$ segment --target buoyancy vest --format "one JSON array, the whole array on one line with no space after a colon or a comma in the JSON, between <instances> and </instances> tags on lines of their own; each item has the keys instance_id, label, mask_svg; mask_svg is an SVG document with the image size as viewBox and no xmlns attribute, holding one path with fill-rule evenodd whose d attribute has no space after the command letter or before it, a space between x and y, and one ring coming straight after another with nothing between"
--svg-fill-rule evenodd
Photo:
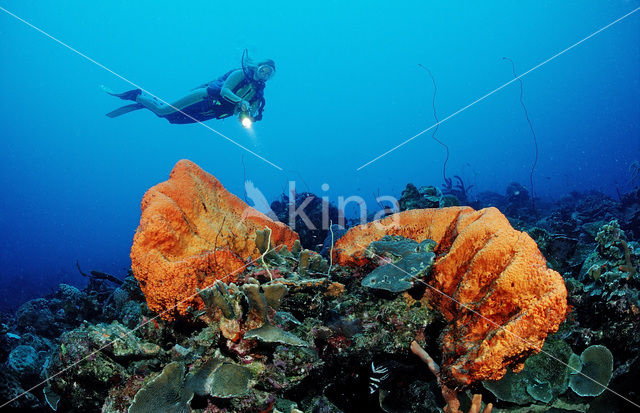
<instances>
[{"instance_id":1,"label":"buoyancy vest","mask_svg":"<svg viewBox=\"0 0 640 413\"><path fill-rule=\"evenodd\" d=\"M261 116L264 105L264 93L265 83L263 82L252 80L251 72L248 74L243 71L245 75L242 80L242 81L237 84L231 92L236 93L241 89L251 83L255 90L254 96L250 99L249 103L259 102L258 109L258 114ZM206 85L208 95L222 105L230 106L230 109L236 106L229 102L222 98L221 91L225 82L232 73L238 70L243 70L241 69L233 69ZM232 115L233 111L230 112L228 116Z\"/></svg>"}]
</instances>

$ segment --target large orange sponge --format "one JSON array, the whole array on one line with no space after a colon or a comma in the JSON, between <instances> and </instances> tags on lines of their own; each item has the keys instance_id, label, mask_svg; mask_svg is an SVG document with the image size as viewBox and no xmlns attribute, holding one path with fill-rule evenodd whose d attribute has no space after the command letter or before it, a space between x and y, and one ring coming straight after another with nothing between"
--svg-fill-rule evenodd
<instances>
[{"instance_id":1,"label":"large orange sponge","mask_svg":"<svg viewBox=\"0 0 640 413\"><path fill-rule=\"evenodd\" d=\"M556 272L547 268L546 261L529 235L513 229L506 218L495 207L476 211L466 206L438 209L409 210L388 217L380 221L352 228L335 244L335 260L344 265L364 265L367 261L363 250L369 243L387 235L401 235L419 242L429 238L437 242L437 258L427 294L440 310L448 323L442 337L443 364L442 369L443 379L454 384L467 385L479 380L497 380L504 375L508 366L516 370L521 369L527 356L540 350L548 333L556 331L560 323L564 320L567 309L565 284L561 276Z\"/></svg>"},{"instance_id":2,"label":"large orange sponge","mask_svg":"<svg viewBox=\"0 0 640 413\"><path fill-rule=\"evenodd\" d=\"M146 192L141 203L141 220L133 241L131 252L132 270L139 282L150 309L160 313L164 319L170 320L179 315L185 315L189 307L196 309L201 308L202 302L196 295L196 288L203 289L219 278L231 283L245 265L245 260L259 256L254 240L256 231L268 227L272 230L271 239L273 245L285 245L290 248L299 236L283 224L273 221L263 214L247 205L237 197L227 191L215 177L205 172L190 160L180 160L171 171L169 180L156 185Z\"/></svg>"}]
</instances>

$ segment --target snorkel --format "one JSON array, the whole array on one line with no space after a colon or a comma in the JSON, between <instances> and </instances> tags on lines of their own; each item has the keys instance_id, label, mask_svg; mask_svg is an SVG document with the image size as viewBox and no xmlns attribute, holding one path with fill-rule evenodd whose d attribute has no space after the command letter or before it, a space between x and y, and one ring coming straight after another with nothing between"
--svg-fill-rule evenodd
<instances>
[{"instance_id":1,"label":"snorkel","mask_svg":"<svg viewBox=\"0 0 640 413\"><path fill-rule=\"evenodd\" d=\"M248 50L244 49L241 60L241 66L246 79L249 81L255 82L263 84L275 75L275 62L271 59L267 59L254 63L248 55Z\"/></svg>"},{"instance_id":2,"label":"snorkel","mask_svg":"<svg viewBox=\"0 0 640 413\"><path fill-rule=\"evenodd\" d=\"M251 79L252 78L251 71L248 64L249 57L248 56L248 50L244 49L241 59L241 66L244 74L247 79Z\"/></svg>"}]
</instances>

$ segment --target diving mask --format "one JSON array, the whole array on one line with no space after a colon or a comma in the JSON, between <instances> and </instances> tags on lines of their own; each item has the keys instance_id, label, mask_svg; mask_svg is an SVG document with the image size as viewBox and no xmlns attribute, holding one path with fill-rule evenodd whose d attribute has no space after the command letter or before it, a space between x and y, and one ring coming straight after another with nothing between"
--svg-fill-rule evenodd
<instances>
[{"instance_id":1,"label":"diving mask","mask_svg":"<svg viewBox=\"0 0 640 413\"><path fill-rule=\"evenodd\" d=\"M272 66L265 64L258 66L256 73L256 77L260 80L265 81L269 79L273 76L274 72L274 70Z\"/></svg>"}]
</instances>

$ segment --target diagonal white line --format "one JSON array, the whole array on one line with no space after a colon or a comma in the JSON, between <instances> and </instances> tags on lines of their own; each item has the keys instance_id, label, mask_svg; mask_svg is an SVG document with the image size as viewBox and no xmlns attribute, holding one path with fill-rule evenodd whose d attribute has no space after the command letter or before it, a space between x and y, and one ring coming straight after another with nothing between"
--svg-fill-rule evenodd
<instances>
[{"instance_id":1,"label":"diagonal white line","mask_svg":"<svg viewBox=\"0 0 640 413\"><path fill-rule=\"evenodd\" d=\"M0 409L7 406L28 393L47 383L52 379L73 368L82 362L105 349L117 341L121 341L126 337L131 335L144 326L154 321L163 315L173 310L181 304L197 296L197 292L177 303L172 307L165 310L144 322L138 325L125 334L120 337L118 337L104 345L91 352L79 360L71 364L37 384L31 387L27 390L11 399L1 404L0 405ZM219 281L224 281L228 278L258 261L261 257L247 262L240 268L215 281L210 285L205 287L204 289L210 288ZM279 245L273 249L277 250L284 245Z\"/></svg>"},{"instance_id":2,"label":"diagonal white line","mask_svg":"<svg viewBox=\"0 0 640 413\"><path fill-rule=\"evenodd\" d=\"M39 32L91 62L133 86L139 89L175 110L179 112L223 138L260 159L279 170L283 170L281 167L270 161L216 130L186 113L160 98L133 82L93 59L79 51L53 36L38 27L23 19L1 6L0 9L1 10Z\"/></svg>"},{"instance_id":3,"label":"diagonal white line","mask_svg":"<svg viewBox=\"0 0 640 413\"><path fill-rule=\"evenodd\" d=\"M409 138L373 159L357 168L356 170L359 171L374 162L396 150L425 133L435 127L439 125L488 97L512 83L528 74L587 40L636 12L640 10L640 6L621 17L592 33L586 37L558 53L531 68L525 72L499 87L479 98L473 102L465 106L453 113L426 129Z\"/></svg>"},{"instance_id":4,"label":"diagonal white line","mask_svg":"<svg viewBox=\"0 0 640 413\"><path fill-rule=\"evenodd\" d=\"M502 330L529 345L550 358L569 368L575 373L572 374L580 374L589 380L601 386L615 395L628 402L636 407L640 408L640 405L636 403L606 386L600 383L591 377L569 365L548 352L522 337L512 332L506 328L476 311L467 305L457 300L451 296L439 290L423 280L413 275L391 262L390 262L385 265L390 265L402 272L408 275L412 279L420 283L469 311L480 317L500 330ZM371 251L371 254L382 260L385 258ZM363 245L357 244L362 250L367 249Z\"/></svg>"}]
</instances>

